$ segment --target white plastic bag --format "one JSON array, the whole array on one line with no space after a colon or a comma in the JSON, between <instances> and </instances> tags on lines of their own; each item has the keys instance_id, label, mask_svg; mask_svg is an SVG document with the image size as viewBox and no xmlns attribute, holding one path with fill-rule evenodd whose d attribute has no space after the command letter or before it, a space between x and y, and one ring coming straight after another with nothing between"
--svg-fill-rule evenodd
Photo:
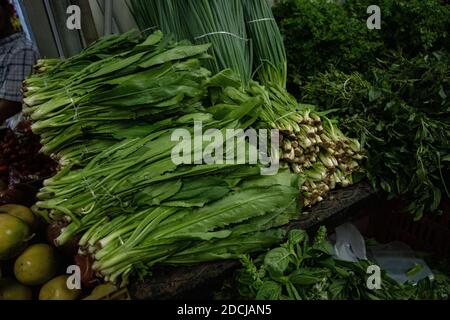
<instances>
[{"instance_id":1,"label":"white plastic bag","mask_svg":"<svg viewBox=\"0 0 450 320\"><path fill-rule=\"evenodd\" d=\"M23 114L21 113L18 114L6 120L6 126L10 129L14 131L17 126L23 119Z\"/></svg>"},{"instance_id":2,"label":"white plastic bag","mask_svg":"<svg viewBox=\"0 0 450 320\"><path fill-rule=\"evenodd\" d=\"M367 260L366 251L365 241L363 237L357 228L353 224L349 223L345 223L335 229L336 235L336 241L334 245L335 254L337 258L341 260L355 262L359 260Z\"/></svg>"},{"instance_id":3,"label":"white plastic bag","mask_svg":"<svg viewBox=\"0 0 450 320\"><path fill-rule=\"evenodd\" d=\"M400 283L404 284L404 283L409 282L414 284L423 279L428 278L433 279L433 273L427 265L425 261L416 257L414 251L407 245L401 242L391 242L391 243L375 246L369 249L372 260L378 264L382 270L386 270L388 276Z\"/></svg>"},{"instance_id":4,"label":"white plastic bag","mask_svg":"<svg viewBox=\"0 0 450 320\"><path fill-rule=\"evenodd\" d=\"M419 259L415 256L415 252L407 245L401 242L394 242L386 244L380 244L366 249L364 238L356 227L350 223L345 223L335 229L334 244L335 258L346 261L355 262L362 260L370 260L377 264L382 270L386 271L387 275L394 280L402 284L408 282L416 284L419 281L428 277L433 280L433 273L423 259Z\"/></svg>"}]
</instances>

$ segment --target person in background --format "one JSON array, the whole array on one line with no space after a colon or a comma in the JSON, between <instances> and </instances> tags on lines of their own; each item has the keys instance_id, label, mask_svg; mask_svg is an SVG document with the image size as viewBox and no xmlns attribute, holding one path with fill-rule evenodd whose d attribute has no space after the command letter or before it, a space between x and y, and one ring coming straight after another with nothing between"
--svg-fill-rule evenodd
<instances>
[{"instance_id":1,"label":"person in background","mask_svg":"<svg viewBox=\"0 0 450 320\"><path fill-rule=\"evenodd\" d=\"M18 116L22 109L22 95L21 90L23 81L31 73L38 58L38 54L32 42L27 39L21 28L13 6L8 0L0 0L0 128L4 126L8 119L11 121L14 116Z\"/></svg>"}]
</instances>

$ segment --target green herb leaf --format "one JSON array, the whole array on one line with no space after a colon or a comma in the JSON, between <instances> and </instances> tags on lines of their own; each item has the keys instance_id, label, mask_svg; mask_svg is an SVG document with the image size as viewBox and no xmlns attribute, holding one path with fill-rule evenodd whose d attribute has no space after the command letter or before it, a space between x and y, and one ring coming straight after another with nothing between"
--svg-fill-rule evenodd
<instances>
[{"instance_id":1,"label":"green herb leaf","mask_svg":"<svg viewBox=\"0 0 450 320\"><path fill-rule=\"evenodd\" d=\"M268 252L264 259L264 264L269 272L274 276L282 276L287 269L290 261L290 255L289 251L284 248L277 248Z\"/></svg>"}]
</instances>

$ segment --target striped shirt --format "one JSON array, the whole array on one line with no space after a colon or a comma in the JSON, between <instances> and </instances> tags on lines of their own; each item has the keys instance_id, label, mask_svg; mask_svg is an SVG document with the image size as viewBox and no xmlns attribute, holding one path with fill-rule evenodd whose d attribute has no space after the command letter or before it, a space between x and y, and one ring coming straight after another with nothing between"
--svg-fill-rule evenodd
<instances>
[{"instance_id":1,"label":"striped shirt","mask_svg":"<svg viewBox=\"0 0 450 320\"><path fill-rule=\"evenodd\" d=\"M0 99L17 102L22 102L22 95L21 90L22 84L26 77L32 73L33 66L38 58L38 54L36 49L32 42L28 40L23 33L17 33L5 38L0 39Z\"/></svg>"}]
</instances>

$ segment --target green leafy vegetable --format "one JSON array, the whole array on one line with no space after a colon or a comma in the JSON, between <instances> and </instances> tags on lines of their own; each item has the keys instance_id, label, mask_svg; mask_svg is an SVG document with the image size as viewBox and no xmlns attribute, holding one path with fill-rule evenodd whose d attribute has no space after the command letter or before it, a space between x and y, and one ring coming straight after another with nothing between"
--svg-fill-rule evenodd
<instances>
[{"instance_id":1,"label":"green leafy vegetable","mask_svg":"<svg viewBox=\"0 0 450 320\"><path fill-rule=\"evenodd\" d=\"M408 283L402 285L391 279L382 271L381 290L372 290L367 287L367 268L374 264L369 261L348 262L335 259L332 252L326 252L316 249L323 246L326 241L326 229L321 227L314 241L310 241L304 232L300 230L291 230L288 236L288 242L258 257L253 261L247 256L241 257L242 267L238 273L237 282L240 294L244 299L297 300L398 300L423 299L448 299L450 279L439 273L437 278L432 282L428 277L415 285ZM297 246L303 249L289 252L286 248L292 248Z\"/></svg>"}]
</instances>

